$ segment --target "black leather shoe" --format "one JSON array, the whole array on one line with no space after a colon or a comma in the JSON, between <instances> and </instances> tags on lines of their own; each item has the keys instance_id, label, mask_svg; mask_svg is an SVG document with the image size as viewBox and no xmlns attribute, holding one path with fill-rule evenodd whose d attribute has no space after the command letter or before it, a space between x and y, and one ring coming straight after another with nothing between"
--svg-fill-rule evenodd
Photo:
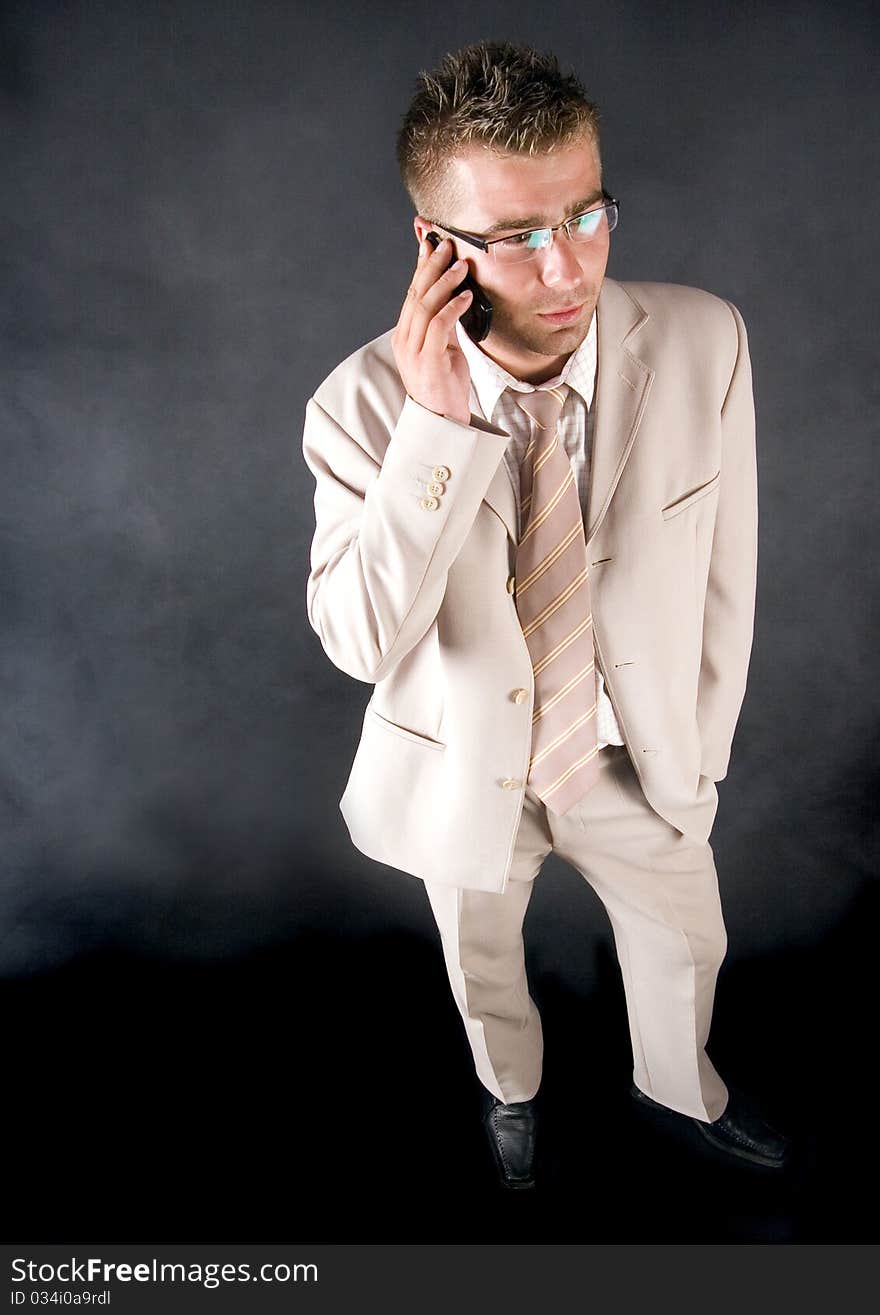
<instances>
[{"instance_id":1,"label":"black leather shoe","mask_svg":"<svg viewBox=\"0 0 880 1315\"><path fill-rule=\"evenodd\" d=\"M534 1170L536 1131L536 1111L534 1100L505 1104L484 1088L482 1095L483 1121L501 1185L506 1188L525 1189L535 1186Z\"/></svg>"},{"instance_id":2,"label":"black leather shoe","mask_svg":"<svg viewBox=\"0 0 880 1315\"><path fill-rule=\"evenodd\" d=\"M716 1121L708 1122L689 1116L678 1116L690 1119L705 1139L717 1149L755 1164L773 1168L784 1168L790 1159L791 1140L771 1127L762 1119L748 1098L731 1089L726 1109ZM633 1084L630 1095L643 1104L668 1113L677 1113L655 1102Z\"/></svg>"}]
</instances>

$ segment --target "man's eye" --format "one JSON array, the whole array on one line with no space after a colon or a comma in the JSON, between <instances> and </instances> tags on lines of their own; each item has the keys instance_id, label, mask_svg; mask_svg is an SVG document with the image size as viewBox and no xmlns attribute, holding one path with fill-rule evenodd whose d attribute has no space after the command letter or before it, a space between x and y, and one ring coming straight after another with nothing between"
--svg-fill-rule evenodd
<instances>
[{"instance_id":1,"label":"man's eye","mask_svg":"<svg viewBox=\"0 0 880 1315\"><path fill-rule=\"evenodd\" d=\"M604 217L604 210L600 210L588 212L576 217L576 232L584 234L592 234L598 229Z\"/></svg>"},{"instance_id":2,"label":"man's eye","mask_svg":"<svg viewBox=\"0 0 880 1315\"><path fill-rule=\"evenodd\" d=\"M532 231L520 233L506 239L502 239L499 245L509 248L542 246L545 241L546 230L534 230Z\"/></svg>"}]
</instances>

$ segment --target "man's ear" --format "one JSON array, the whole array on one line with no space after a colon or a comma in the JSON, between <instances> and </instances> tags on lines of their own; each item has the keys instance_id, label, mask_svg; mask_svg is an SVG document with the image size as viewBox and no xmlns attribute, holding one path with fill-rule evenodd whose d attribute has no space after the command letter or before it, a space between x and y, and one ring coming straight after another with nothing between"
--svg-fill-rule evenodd
<instances>
[{"instance_id":1,"label":"man's ear","mask_svg":"<svg viewBox=\"0 0 880 1315\"><path fill-rule=\"evenodd\" d=\"M416 215L413 220L413 224L417 239L420 244L426 234L432 230L433 226L422 216Z\"/></svg>"}]
</instances>

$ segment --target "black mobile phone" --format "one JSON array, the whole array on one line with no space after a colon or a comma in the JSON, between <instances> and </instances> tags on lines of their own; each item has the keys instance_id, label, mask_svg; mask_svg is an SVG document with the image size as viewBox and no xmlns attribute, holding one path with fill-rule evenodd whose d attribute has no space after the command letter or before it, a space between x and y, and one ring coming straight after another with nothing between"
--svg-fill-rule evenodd
<instances>
[{"instance_id":1,"label":"black mobile phone","mask_svg":"<svg viewBox=\"0 0 880 1315\"><path fill-rule=\"evenodd\" d=\"M472 301L460 318L460 323L473 342L478 343L485 339L491 329L492 311L492 303L483 289L471 275L467 274L456 288L455 296L465 290L472 291ZM435 250L442 239L435 231L426 234L426 239ZM454 262L455 257L454 252L449 264Z\"/></svg>"}]
</instances>

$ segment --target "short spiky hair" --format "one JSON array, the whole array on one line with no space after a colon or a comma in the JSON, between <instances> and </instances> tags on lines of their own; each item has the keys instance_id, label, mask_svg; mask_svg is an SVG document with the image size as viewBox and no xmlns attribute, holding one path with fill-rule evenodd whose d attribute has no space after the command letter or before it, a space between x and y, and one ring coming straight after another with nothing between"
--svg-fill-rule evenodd
<instances>
[{"instance_id":1,"label":"short spiky hair","mask_svg":"<svg viewBox=\"0 0 880 1315\"><path fill-rule=\"evenodd\" d=\"M445 55L438 69L418 75L414 96L397 137L397 157L402 180L419 213L430 216L437 205L444 175L455 153L469 144L481 144L500 152L532 155L566 145L587 134L599 158L599 108L588 100L577 77L563 74L554 55L539 53L530 47L484 41Z\"/></svg>"}]
</instances>

